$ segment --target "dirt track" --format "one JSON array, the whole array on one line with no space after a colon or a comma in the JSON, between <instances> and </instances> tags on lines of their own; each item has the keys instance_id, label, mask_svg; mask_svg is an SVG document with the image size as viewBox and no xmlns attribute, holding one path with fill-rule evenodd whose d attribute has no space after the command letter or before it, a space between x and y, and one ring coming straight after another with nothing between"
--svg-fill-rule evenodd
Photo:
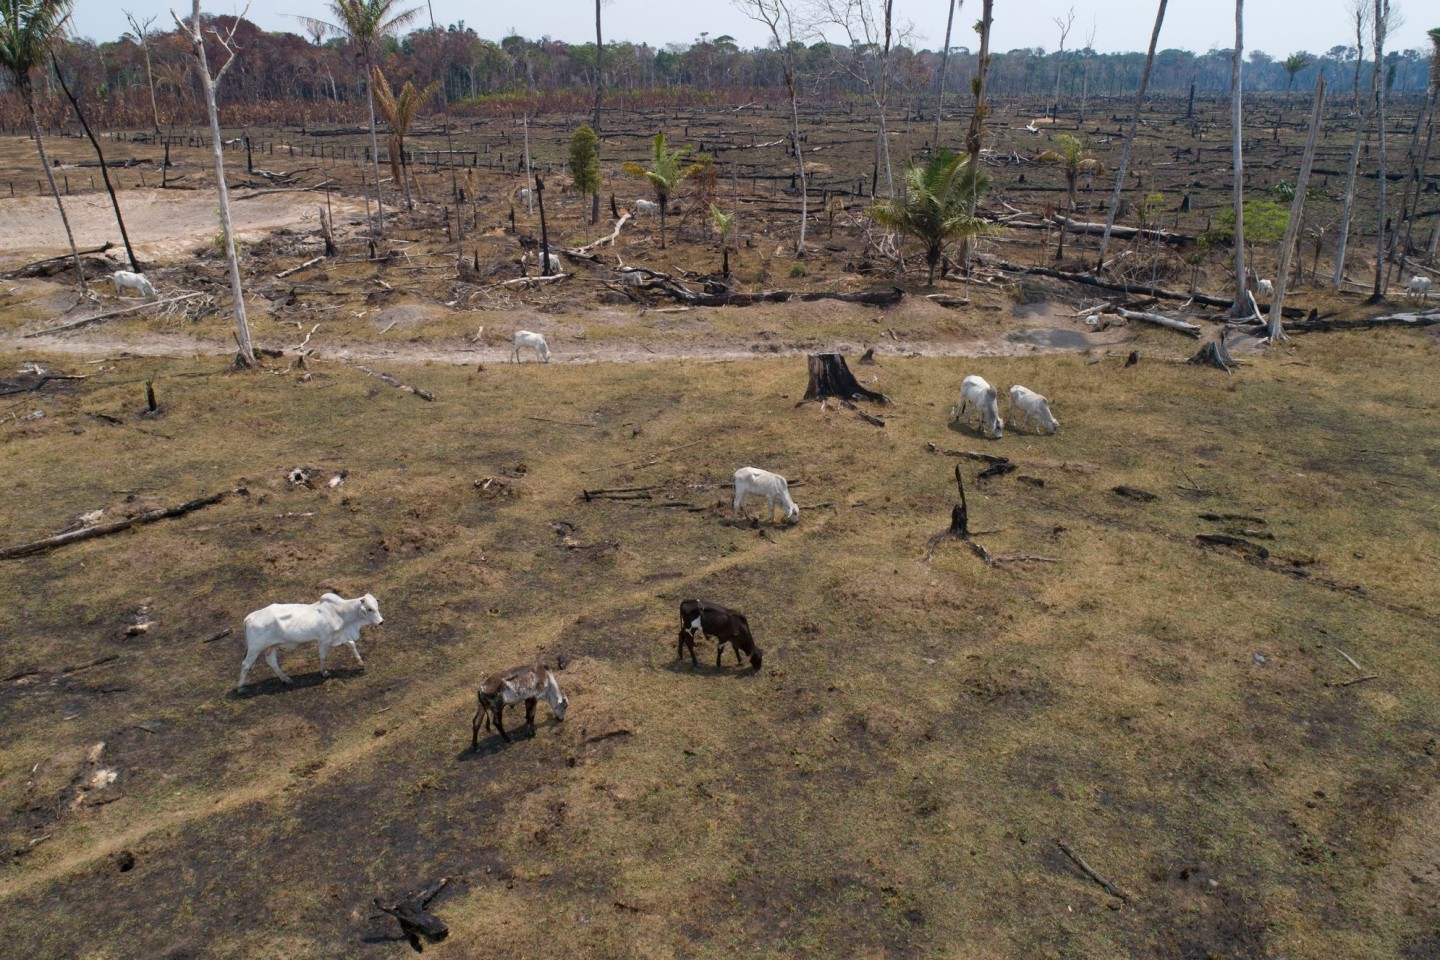
<instances>
[{"instance_id":1,"label":"dirt track","mask_svg":"<svg viewBox=\"0 0 1440 960\"><path fill-rule=\"evenodd\" d=\"M132 189L117 194L130 236L145 239L136 243L136 252L142 259L163 261L185 256L196 243L208 242L219 230L216 198L211 191ZM0 200L0 269L10 268L30 260L66 252L67 247L64 231L52 197L23 197ZM250 190L232 194L232 219L241 240L254 240L258 234L282 227L312 230L317 226L319 206L326 201L322 194L287 192L268 193L241 200ZM121 240L108 196L102 192L65 197L65 209L78 247L83 249ZM355 201L333 196L331 202L337 214L346 215L363 209Z\"/></svg>"}]
</instances>

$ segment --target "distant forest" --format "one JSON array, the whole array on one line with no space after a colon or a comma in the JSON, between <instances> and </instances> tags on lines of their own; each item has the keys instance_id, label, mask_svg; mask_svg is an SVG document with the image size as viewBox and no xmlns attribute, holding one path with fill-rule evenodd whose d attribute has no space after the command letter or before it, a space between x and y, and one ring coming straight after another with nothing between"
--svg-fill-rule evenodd
<instances>
[{"instance_id":1,"label":"distant forest","mask_svg":"<svg viewBox=\"0 0 1440 960\"><path fill-rule=\"evenodd\" d=\"M418 29L386 42L380 61L391 84L439 82L447 103L462 112L563 109L584 110L593 102L597 45L510 36L497 43L480 37L462 22L451 26ZM319 123L354 119L364 99L357 62L347 42L319 31L266 33L248 21L218 15L204 19L227 33L233 24L240 57L218 90L227 125L264 121ZM143 45L130 33L113 42L64 41L58 53L67 81L81 95L93 120L111 127L200 122L204 112L186 43L177 31L150 28ZM664 104L741 104L755 97L785 95L781 55L775 48L741 49L730 36L720 36L690 45L671 44L660 48L626 42L606 43L599 63L607 109ZM990 96L1052 98L1058 86L1062 108L1082 97L1115 97L1135 92L1144 62L1144 53L1099 53L1087 48L1048 53L1039 47L994 53L987 87ZM1322 53L1292 52L1278 57L1256 50L1247 55L1243 82L1249 93L1286 93L1305 98L1321 70L1333 95L1369 89L1373 67L1350 45L1339 44ZM794 45L801 98L816 102L865 97L865 78L878 60L875 49L821 43ZM1168 48L1158 53L1149 90L1156 96L1175 95L1229 95L1230 50L1193 52ZM891 51L890 85L892 109L923 114L935 98L941 53L900 46ZM1429 52L1414 49L1386 53L1383 76L1392 93L1423 91L1429 78ZM967 46L951 47L945 89L951 110L965 108L977 57ZM64 125L68 107L50 71L35 80L46 126ZM13 91L0 79L0 123L13 132L24 124L23 111ZM217 43L208 53L213 62L222 55Z\"/></svg>"}]
</instances>

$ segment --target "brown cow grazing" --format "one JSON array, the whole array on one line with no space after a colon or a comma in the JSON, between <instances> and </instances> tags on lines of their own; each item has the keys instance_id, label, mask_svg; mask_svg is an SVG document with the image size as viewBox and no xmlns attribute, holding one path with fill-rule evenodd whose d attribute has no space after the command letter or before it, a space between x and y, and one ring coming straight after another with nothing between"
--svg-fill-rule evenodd
<instances>
[{"instance_id":1,"label":"brown cow grazing","mask_svg":"<svg viewBox=\"0 0 1440 960\"><path fill-rule=\"evenodd\" d=\"M478 750L478 733L482 725L488 732L492 720L506 743L512 740L503 728L503 713L505 705L524 701L526 706L526 723L533 733L536 702L541 695L545 697L558 721L563 721L568 705L568 699L560 689L552 672L542 664L519 666L484 678L477 693L478 705L472 724L472 750Z\"/></svg>"},{"instance_id":2,"label":"brown cow grazing","mask_svg":"<svg viewBox=\"0 0 1440 960\"><path fill-rule=\"evenodd\" d=\"M724 648L728 643L734 651L737 664L742 663L741 652L747 653L753 670L760 671L762 662L762 651L756 646L745 615L714 603L696 599L682 601L680 605L681 626L676 659L682 659L687 646L694 665L698 665L694 644L696 636L700 633L717 639L716 668L720 667Z\"/></svg>"}]
</instances>

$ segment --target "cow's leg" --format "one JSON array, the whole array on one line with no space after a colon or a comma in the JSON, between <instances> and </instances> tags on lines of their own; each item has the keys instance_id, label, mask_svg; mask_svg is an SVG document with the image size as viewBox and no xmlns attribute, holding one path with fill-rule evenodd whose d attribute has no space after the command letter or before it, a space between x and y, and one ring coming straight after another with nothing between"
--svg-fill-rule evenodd
<instances>
[{"instance_id":1,"label":"cow's leg","mask_svg":"<svg viewBox=\"0 0 1440 960\"><path fill-rule=\"evenodd\" d=\"M358 651L355 640L349 640L347 644L355 658L358 665L362 667L364 666L364 662Z\"/></svg>"},{"instance_id":2,"label":"cow's leg","mask_svg":"<svg viewBox=\"0 0 1440 960\"><path fill-rule=\"evenodd\" d=\"M533 733L535 726L534 717L538 698L533 696L526 699L526 724Z\"/></svg>"},{"instance_id":3,"label":"cow's leg","mask_svg":"<svg viewBox=\"0 0 1440 960\"><path fill-rule=\"evenodd\" d=\"M318 646L318 654L322 677L329 677L330 675L327 666L328 655L330 646L326 641L321 641Z\"/></svg>"},{"instance_id":4,"label":"cow's leg","mask_svg":"<svg viewBox=\"0 0 1440 960\"><path fill-rule=\"evenodd\" d=\"M289 684L293 682L291 677L284 672L279 665L278 656L278 646L272 646L266 652L265 656L267 662L277 677L284 683Z\"/></svg>"},{"instance_id":5,"label":"cow's leg","mask_svg":"<svg viewBox=\"0 0 1440 960\"><path fill-rule=\"evenodd\" d=\"M475 704L475 718L469 722L469 749L474 750L480 750L480 718L484 717L486 721L490 720L490 711L485 710L485 700L477 697Z\"/></svg>"},{"instance_id":6,"label":"cow's leg","mask_svg":"<svg viewBox=\"0 0 1440 960\"><path fill-rule=\"evenodd\" d=\"M731 648L734 653L737 665L742 664L742 655L737 645L732 644Z\"/></svg>"},{"instance_id":7,"label":"cow's leg","mask_svg":"<svg viewBox=\"0 0 1440 960\"><path fill-rule=\"evenodd\" d=\"M727 641L719 640L717 639L716 669L720 668L722 664L722 655Z\"/></svg>"},{"instance_id":8,"label":"cow's leg","mask_svg":"<svg viewBox=\"0 0 1440 960\"><path fill-rule=\"evenodd\" d=\"M684 626L680 629L677 647L677 659L683 659L687 646L688 646L692 659L692 663L699 665L695 655L693 634Z\"/></svg>"},{"instance_id":9,"label":"cow's leg","mask_svg":"<svg viewBox=\"0 0 1440 960\"><path fill-rule=\"evenodd\" d=\"M496 727L503 739L507 742L512 742L512 738L504 729L503 724L504 702L500 701L494 705L493 712Z\"/></svg>"},{"instance_id":10,"label":"cow's leg","mask_svg":"<svg viewBox=\"0 0 1440 960\"><path fill-rule=\"evenodd\" d=\"M260 650L256 649L250 649L247 654L243 662L237 686L237 691L243 690L245 686L249 671L254 663L260 655Z\"/></svg>"}]
</instances>

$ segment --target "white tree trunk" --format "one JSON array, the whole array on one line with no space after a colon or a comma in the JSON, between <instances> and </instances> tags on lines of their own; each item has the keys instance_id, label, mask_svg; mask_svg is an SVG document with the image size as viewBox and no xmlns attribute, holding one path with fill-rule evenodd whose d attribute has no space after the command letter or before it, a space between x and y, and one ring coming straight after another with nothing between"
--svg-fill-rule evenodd
<instances>
[{"instance_id":1,"label":"white tree trunk","mask_svg":"<svg viewBox=\"0 0 1440 960\"><path fill-rule=\"evenodd\" d=\"M1159 0L1156 17L1137 96L1123 148L1115 185L1112 194L1106 225L1102 238L1096 271L1103 269L1105 256L1114 226L1129 159L1155 56L1156 50L1168 0ZM1082 94L1082 123L1084 110Z\"/></svg>"},{"instance_id":2,"label":"white tree trunk","mask_svg":"<svg viewBox=\"0 0 1440 960\"><path fill-rule=\"evenodd\" d=\"M1318 144L1325 93L1324 75L1322 70L1317 78L1306 146L1301 165L1295 184L1295 192L1290 213L1290 217L1282 247L1280 267L1275 278L1271 302L1268 331L1271 346L1281 340L1287 339L1282 326L1282 310L1291 261L1304 208L1305 197L1314 157Z\"/></svg>"},{"instance_id":3,"label":"white tree trunk","mask_svg":"<svg viewBox=\"0 0 1440 960\"><path fill-rule=\"evenodd\" d=\"M366 91L370 133L372 142L372 163L375 187L375 194L378 229L379 234L383 237L385 230L383 207L383 199L378 162L378 143L373 90L373 68L367 55L364 61L366 73Z\"/></svg>"},{"instance_id":4,"label":"white tree trunk","mask_svg":"<svg viewBox=\"0 0 1440 960\"><path fill-rule=\"evenodd\" d=\"M1378 187L1377 254L1372 297L1377 299L1384 294L1384 280L1387 258L1386 242L1387 238L1386 219L1387 182L1386 143L1387 137L1385 85L1379 76L1390 11L1389 0L1374 0L1374 56L1376 67L1376 96L1378 131Z\"/></svg>"},{"instance_id":5,"label":"white tree trunk","mask_svg":"<svg viewBox=\"0 0 1440 960\"><path fill-rule=\"evenodd\" d=\"M82 295L86 294L87 290L83 269L70 225L53 174L52 168L43 145L42 135L33 103L33 96L27 88L23 92L32 133L46 178L57 205L77 273L77 282Z\"/></svg>"},{"instance_id":6,"label":"white tree trunk","mask_svg":"<svg viewBox=\"0 0 1440 960\"><path fill-rule=\"evenodd\" d=\"M254 350L250 335L240 274L224 167L223 148L215 96L215 85L234 61L234 54L225 38L221 38L222 43L231 53L230 59L225 62L213 78L210 73L200 23L200 0L193 0L193 13L188 27L171 11L181 31L187 35L200 68L199 72L206 100L214 155L217 191L223 236L229 268L233 306L236 323L236 338L239 349L235 362L247 367L254 363Z\"/></svg>"},{"instance_id":7,"label":"white tree trunk","mask_svg":"<svg viewBox=\"0 0 1440 960\"><path fill-rule=\"evenodd\" d=\"M1237 317L1248 314L1241 306L1246 302L1247 275L1244 240L1244 209L1242 114L1243 89L1242 80L1243 36L1243 0L1236 0L1236 42L1233 54L1231 82L1232 106L1232 155L1233 177L1235 300L1231 315Z\"/></svg>"}]
</instances>

